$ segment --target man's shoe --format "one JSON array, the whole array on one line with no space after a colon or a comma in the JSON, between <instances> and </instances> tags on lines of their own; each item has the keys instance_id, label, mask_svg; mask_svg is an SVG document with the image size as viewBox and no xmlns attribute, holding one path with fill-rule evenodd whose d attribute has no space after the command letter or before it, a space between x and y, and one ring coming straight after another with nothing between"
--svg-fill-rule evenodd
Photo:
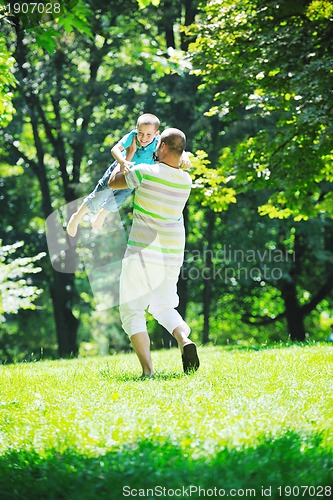
<instances>
[{"instance_id":1,"label":"man's shoe","mask_svg":"<svg viewBox=\"0 0 333 500\"><path fill-rule=\"evenodd\" d=\"M188 373L192 371L196 371L199 367L200 365L199 358L198 358L196 345L193 343L184 346L183 351L182 359L184 372Z\"/></svg>"}]
</instances>

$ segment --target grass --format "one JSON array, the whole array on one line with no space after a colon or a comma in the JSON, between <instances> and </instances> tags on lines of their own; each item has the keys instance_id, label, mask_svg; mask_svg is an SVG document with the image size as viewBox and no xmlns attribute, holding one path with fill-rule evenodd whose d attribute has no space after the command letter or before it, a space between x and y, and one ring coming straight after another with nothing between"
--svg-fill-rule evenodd
<instances>
[{"instance_id":1,"label":"grass","mask_svg":"<svg viewBox=\"0 0 333 500\"><path fill-rule=\"evenodd\" d=\"M256 350L228 350L221 347L203 347L199 349L201 368L192 375L182 375L180 356L176 349L152 352L157 374L156 379L140 380L138 363L133 354L120 354L113 356L19 364L0 367L0 499L119 499L133 496L151 498L222 496L269 498L330 498L330 487L333 483L333 396L332 372L333 346L313 345Z\"/></svg>"}]
</instances>

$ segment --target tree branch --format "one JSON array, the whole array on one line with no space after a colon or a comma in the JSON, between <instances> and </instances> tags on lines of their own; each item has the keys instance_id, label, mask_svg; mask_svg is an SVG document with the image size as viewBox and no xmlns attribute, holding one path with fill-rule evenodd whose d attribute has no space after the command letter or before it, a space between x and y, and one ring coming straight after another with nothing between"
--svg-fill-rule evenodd
<instances>
[{"instance_id":1,"label":"tree branch","mask_svg":"<svg viewBox=\"0 0 333 500\"><path fill-rule=\"evenodd\" d=\"M36 176L38 179L39 177L39 168L37 163L31 159L29 158L21 151L11 142L10 144L9 142L9 146L16 155L17 159L21 158L29 165Z\"/></svg>"},{"instance_id":2,"label":"tree branch","mask_svg":"<svg viewBox=\"0 0 333 500\"><path fill-rule=\"evenodd\" d=\"M333 289L333 273L332 273L324 284L308 303L301 307L301 309L303 316L307 315L316 308L316 307Z\"/></svg>"},{"instance_id":3,"label":"tree branch","mask_svg":"<svg viewBox=\"0 0 333 500\"><path fill-rule=\"evenodd\" d=\"M243 314L241 319L245 324L252 325L261 326L273 323L277 321L279 321L285 317L285 312L283 312L273 318L265 317L260 316L258 320L254 318L257 318L247 313ZM255 321L251 321L251 319L253 320Z\"/></svg>"}]
</instances>

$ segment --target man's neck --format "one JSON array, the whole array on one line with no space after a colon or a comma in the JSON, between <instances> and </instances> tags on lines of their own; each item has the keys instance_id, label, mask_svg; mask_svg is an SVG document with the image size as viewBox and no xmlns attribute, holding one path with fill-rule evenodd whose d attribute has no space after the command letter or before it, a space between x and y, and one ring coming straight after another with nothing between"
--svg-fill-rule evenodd
<instances>
[{"instance_id":1,"label":"man's neck","mask_svg":"<svg viewBox=\"0 0 333 500\"><path fill-rule=\"evenodd\" d=\"M175 164L168 163L165 161L160 161L160 163L168 166L175 169L179 169L179 164L175 165Z\"/></svg>"}]
</instances>

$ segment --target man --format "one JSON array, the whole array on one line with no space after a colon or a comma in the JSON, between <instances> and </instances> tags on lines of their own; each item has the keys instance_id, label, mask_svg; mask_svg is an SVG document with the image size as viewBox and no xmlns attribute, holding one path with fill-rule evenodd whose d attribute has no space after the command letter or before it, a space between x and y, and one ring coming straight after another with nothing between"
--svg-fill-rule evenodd
<instances>
[{"instance_id":1,"label":"man","mask_svg":"<svg viewBox=\"0 0 333 500\"><path fill-rule=\"evenodd\" d=\"M120 314L123 328L128 335L141 364L144 376L150 376L154 374L150 351L150 339L146 328L145 311L147 307L156 320L168 330L177 340L182 355L183 367L185 373L199 369L199 361L195 344L189 339L190 329L175 308L178 306L177 283L184 257L185 233L182 213L191 191L191 179L188 173L179 168L180 158L185 148L186 139L183 132L174 128L168 128L161 134L156 151L157 164L151 165L136 165L126 174L114 171L107 185L114 190L128 188L135 189L133 221L123 262L120 283Z\"/></svg>"}]
</instances>

